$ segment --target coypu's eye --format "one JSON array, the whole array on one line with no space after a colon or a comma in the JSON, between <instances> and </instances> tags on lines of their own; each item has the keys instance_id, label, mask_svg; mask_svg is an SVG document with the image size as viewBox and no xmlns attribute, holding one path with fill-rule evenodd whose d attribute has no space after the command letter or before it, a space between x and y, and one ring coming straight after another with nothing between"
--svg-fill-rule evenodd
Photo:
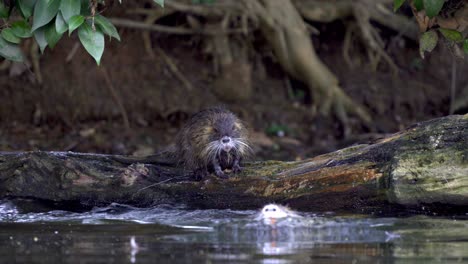
<instances>
[{"instance_id":1,"label":"coypu's eye","mask_svg":"<svg viewBox=\"0 0 468 264\"><path fill-rule=\"evenodd\" d=\"M213 131L214 133L218 133L218 129L215 127L213 127Z\"/></svg>"}]
</instances>

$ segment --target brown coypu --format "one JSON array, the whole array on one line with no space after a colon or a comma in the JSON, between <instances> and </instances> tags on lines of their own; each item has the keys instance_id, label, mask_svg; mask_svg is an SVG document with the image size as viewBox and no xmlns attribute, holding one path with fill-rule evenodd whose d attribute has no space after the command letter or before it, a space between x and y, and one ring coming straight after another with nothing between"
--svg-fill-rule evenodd
<instances>
[{"instance_id":1,"label":"brown coypu","mask_svg":"<svg viewBox=\"0 0 468 264\"><path fill-rule=\"evenodd\" d=\"M115 156L114 159L120 162L129 163L144 162L171 165L177 164L182 166L186 169L193 171L195 179L199 180L213 172L220 178L228 178L223 171L230 168L235 174L239 172L243 169L240 165L241 160L249 154L251 150L248 141L248 134L246 128L238 117L230 111L222 107L216 107L200 111L192 116L179 132L176 136L175 144L159 154L143 158L131 157ZM163 160L161 156L165 156L167 160Z\"/></svg>"},{"instance_id":2,"label":"brown coypu","mask_svg":"<svg viewBox=\"0 0 468 264\"><path fill-rule=\"evenodd\" d=\"M186 168L194 171L194 175L196 179L201 179L210 172L214 172L219 177L226 178L225 174L222 170L230 169L235 173L239 173L242 169L240 165L241 160L249 153L250 149L247 139L247 130L239 118L230 111L221 107L217 107L200 111L191 117L191 118L182 128L176 137L175 152L175 156L178 162Z\"/></svg>"}]
</instances>

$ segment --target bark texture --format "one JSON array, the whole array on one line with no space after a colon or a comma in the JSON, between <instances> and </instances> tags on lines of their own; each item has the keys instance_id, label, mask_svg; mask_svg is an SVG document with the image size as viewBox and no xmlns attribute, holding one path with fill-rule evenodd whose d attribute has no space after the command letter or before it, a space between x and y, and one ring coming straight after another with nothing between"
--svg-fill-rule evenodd
<instances>
[{"instance_id":1,"label":"bark texture","mask_svg":"<svg viewBox=\"0 0 468 264\"><path fill-rule=\"evenodd\" d=\"M126 164L121 162L122 156L102 155L65 152L0 153L0 198L30 198L61 203L79 202L88 206L116 202L144 206L156 204L182 203L199 208L229 208L236 209L257 208L269 202L287 204L296 209L315 211L382 212L392 209L423 210L444 211L468 206L468 115L454 115L417 124L405 130L370 144L355 145L338 151L302 161L292 162L269 161L248 163L242 173L225 180L212 176L200 182L190 180L190 173L176 166L139 163Z\"/></svg>"}]
</instances>

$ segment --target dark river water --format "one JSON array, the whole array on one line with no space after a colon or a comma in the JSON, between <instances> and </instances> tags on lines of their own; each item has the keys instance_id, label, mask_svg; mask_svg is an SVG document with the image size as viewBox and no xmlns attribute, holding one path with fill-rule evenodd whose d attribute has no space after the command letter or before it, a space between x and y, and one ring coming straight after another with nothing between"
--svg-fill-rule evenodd
<instances>
[{"instance_id":1,"label":"dark river water","mask_svg":"<svg viewBox=\"0 0 468 264\"><path fill-rule=\"evenodd\" d=\"M55 210L51 211L43 210L28 211L19 208L9 201L0 201L0 263L459 263L468 262L468 217L448 218L417 216L398 218L379 218L361 215L344 215L301 213L302 218L286 219L268 224L257 218L259 211L207 210L191 210L181 207L161 206L143 209L117 204L80 213Z\"/></svg>"}]
</instances>

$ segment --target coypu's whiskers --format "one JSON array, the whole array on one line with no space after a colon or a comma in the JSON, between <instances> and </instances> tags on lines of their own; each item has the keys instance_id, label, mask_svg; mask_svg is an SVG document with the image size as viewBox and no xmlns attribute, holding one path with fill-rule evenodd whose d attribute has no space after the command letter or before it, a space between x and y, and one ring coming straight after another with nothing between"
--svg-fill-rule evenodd
<instances>
[{"instance_id":1,"label":"coypu's whiskers","mask_svg":"<svg viewBox=\"0 0 468 264\"><path fill-rule=\"evenodd\" d=\"M245 150L247 152L249 153L252 153L253 151L249 144L246 142L241 138L233 138L234 144L239 151L239 153L240 151L243 155ZM238 146L240 147L237 147Z\"/></svg>"},{"instance_id":2,"label":"coypu's whiskers","mask_svg":"<svg viewBox=\"0 0 468 264\"><path fill-rule=\"evenodd\" d=\"M203 149L203 155L204 157L205 155L207 160L211 160L216 157L216 156L219 151L218 152L219 147L217 142L215 141L211 142L210 142L207 147Z\"/></svg>"}]
</instances>

